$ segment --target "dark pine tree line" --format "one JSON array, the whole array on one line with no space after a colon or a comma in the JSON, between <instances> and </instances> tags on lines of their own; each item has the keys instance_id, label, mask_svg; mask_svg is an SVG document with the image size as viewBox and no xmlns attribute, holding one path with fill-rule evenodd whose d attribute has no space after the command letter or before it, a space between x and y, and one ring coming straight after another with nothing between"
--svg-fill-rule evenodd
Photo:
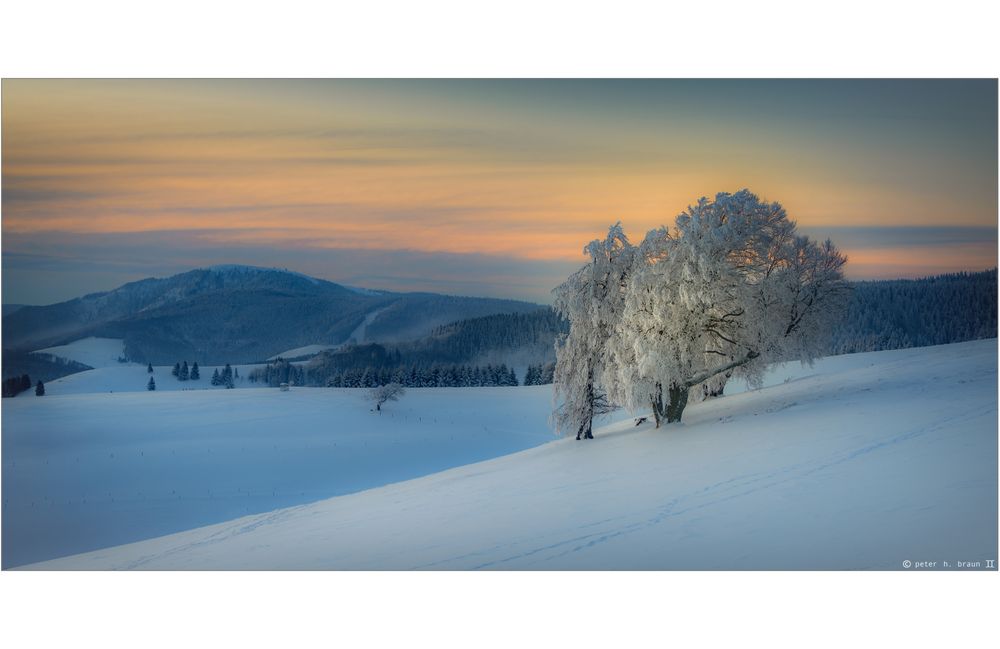
<instances>
[{"instance_id":1,"label":"dark pine tree line","mask_svg":"<svg viewBox=\"0 0 1000 649\"><path fill-rule=\"evenodd\" d=\"M403 365L395 367L356 367L335 371L326 377L325 385L331 387L371 388L398 382L405 387L463 387L518 386L517 374L505 364L493 365L463 365L459 364L435 365Z\"/></svg>"},{"instance_id":2,"label":"dark pine tree line","mask_svg":"<svg viewBox=\"0 0 1000 649\"><path fill-rule=\"evenodd\" d=\"M889 350L960 342L997 337L997 269L974 273L961 272L913 280L862 281L852 283L853 295L844 318L835 330L830 345L831 354Z\"/></svg>"},{"instance_id":3,"label":"dark pine tree line","mask_svg":"<svg viewBox=\"0 0 1000 649\"><path fill-rule=\"evenodd\" d=\"M198 363L194 362L192 366L189 367L187 361L175 363L172 373L179 381L196 380L200 380L200 369ZM151 364L146 368L149 373L153 372Z\"/></svg>"},{"instance_id":4,"label":"dark pine tree line","mask_svg":"<svg viewBox=\"0 0 1000 649\"><path fill-rule=\"evenodd\" d=\"M397 349L403 352L404 362L417 363L469 363L482 354L496 351L528 348L549 351L559 333L568 333L568 322L560 317L554 310L548 307L525 313L506 313L461 320L436 328L430 335L419 341L400 344Z\"/></svg>"},{"instance_id":5,"label":"dark pine tree line","mask_svg":"<svg viewBox=\"0 0 1000 649\"><path fill-rule=\"evenodd\" d=\"M29 389L33 386L29 375L24 374L18 377L13 377L3 380L2 385L2 397L13 397L20 393Z\"/></svg>"},{"instance_id":6,"label":"dark pine tree line","mask_svg":"<svg viewBox=\"0 0 1000 649\"><path fill-rule=\"evenodd\" d=\"M234 370L228 362L221 373L217 367L214 371L211 380L211 384L214 386L223 386L228 389L231 389L235 387L235 378L239 378L238 370Z\"/></svg>"},{"instance_id":7,"label":"dark pine tree line","mask_svg":"<svg viewBox=\"0 0 1000 649\"><path fill-rule=\"evenodd\" d=\"M529 365L525 374L524 385L545 385L553 383L553 379L555 367L555 363L542 363L544 364Z\"/></svg>"},{"instance_id":8,"label":"dark pine tree line","mask_svg":"<svg viewBox=\"0 0 1000 649\"><path fill-rule=\"evenodd\" d=\"M278 387L282 384L287 384L293 386L306 386L306 372L303 367L294 364L282 358L267 362L266 367L253 369L246 379L253 384L262 384L272 387Z\"/></svg>"}]
</instances>

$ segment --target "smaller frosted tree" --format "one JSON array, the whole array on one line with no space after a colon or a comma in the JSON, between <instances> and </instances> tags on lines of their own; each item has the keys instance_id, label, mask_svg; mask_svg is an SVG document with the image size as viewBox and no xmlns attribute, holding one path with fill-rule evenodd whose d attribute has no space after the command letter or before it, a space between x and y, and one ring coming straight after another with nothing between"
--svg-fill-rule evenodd
<instances>
[{"instance_id":1,"label":"smaller frosted tree","mask_svg":"<svg viewBox=\"0 0 1000 649\"><path fill-rule=\"evenodd\" d=\"M154 391L156 390L156 386L154 378L151 375L147 384L147 390L150 391Z\"/></svg>"},{"instance_id":2,"label":"smaller frosted tree","mask_svg":"<svg viewBox=\"0 0 1000 649\"><path fill-rule=\"evenodd\" d=\"M35 392L36 396L45 396L45 390L43 382L39 380L36 385Z\"/></svg>"},{"instance_id":3,"label":"smaller frosted tree","mask_svg":"<svg viewBox=\"0 0 1000 649\"><path fill-rule=\"evenodd\" d=\"M191 368L189 376L190 380L200 380L200 372L198 363L194 362Z\"/></svg>"},{"instance_id":4,"label":"smaller frosted tree","mask_svg":"<svg viewBox=\"0 0 1000 649\"><path fill-rule=\"evenodd\" d=\"M571 322L569 333L557 340L553 396L556 406L553 418L557 430L564 434L576 433L576 439L592 439L593 418L614 409L600 383L609 363L608 342L618 326L624 305L624 300L635 260L636 249L629 241L619 223L611 227L605 239L592 241L584 250L591 260L554 290L554 305L559 314Z\"/></svg>"},{"instance_id":5,"label":"smaller frosted tree","mask_svg":"<svg viewBox=\"0 0 1000 649\"><path fill-rule=\"evenodd\" d=\"M370 389L367 395L367 399L375 404L375 410L381 413L381 406L390 401L398 401L405 393L405 389L400 383L390 383L385 385L376 387Z\"/></svg>"}]
</instances>

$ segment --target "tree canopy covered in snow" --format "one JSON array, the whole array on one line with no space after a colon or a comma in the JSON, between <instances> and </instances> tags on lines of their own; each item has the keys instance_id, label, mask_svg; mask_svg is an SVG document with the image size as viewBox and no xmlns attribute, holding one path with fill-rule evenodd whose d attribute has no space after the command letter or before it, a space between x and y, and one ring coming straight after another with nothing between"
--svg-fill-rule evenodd
<instances>
[{"instance_id":1,"label":"tree canopy covered in snow","mask_svg":"<svg viewBox=\"0 0 1000 649\"><path fill-rule=\"evenodd\" d=\"M555 290L555 306L570 322L570 333L557 344L556 393L559 400L555 421L564 433L583 424L599 398L634 410L650 406L657 423L679 421L693 387L696 397L719 392L727 377L736 376L755 384L771 361L797 359L808 363L827 349L832 324L842 315L851 291L841 272L846 259L829 240L820 244L796 233L795 226L779 203L764 202L746 189L733 194L720 193L712 200L704 198L677 217L674 229L664 227L649 232L638 248L629 243L619 224L612 226L606 239L592 242L586 249L592 260Z\"/></svg>"},{"instance_id":2,"label":"tree canopy covered in snow","mask_svg":"<svg viewBox=\"0 0 1000 649\"><path fill-rule=\"evenodd\" d=\"M557 430L567 433L576 432L578 438L592 438L592 424L594 416L607 412L610 407L607 396L596 383L609 367L610 340L620 326L620 321L636 257L636 252L619 223L611 227L605 240L594 240L583 249L592 260L555 290L554 308L571 323L569 333L560 337L556 345L557 361L554 374L554 398L558 404L553 417Z\"/></svg>"},{"instance_id":3,"label":"tree canopy covered in snow","mask_svg":"<svg viewBox=\"0 0 1000 649\"><path fill-rule=\"evenodd\" d=\"M378 386L370 389L367 398L375 404L375 410L381 412L381 406L386 402L399 400L405 393L405 389L400 383L389 383L389 384Z\"/></svg>"}]
</instances>

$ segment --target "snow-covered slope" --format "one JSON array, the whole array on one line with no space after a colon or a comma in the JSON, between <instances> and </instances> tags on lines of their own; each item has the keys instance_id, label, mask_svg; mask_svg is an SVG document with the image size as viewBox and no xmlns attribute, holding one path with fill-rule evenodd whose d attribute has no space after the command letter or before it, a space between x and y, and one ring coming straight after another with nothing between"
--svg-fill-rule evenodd
<instances>
[{"instance_id":1,"label":"snow-covered slope","mask_svg":"<svg viewBox=\"0 0 1000 649\"><path fill-rule=\"evenodd\" d=\"M659 430L625 421L605 427L592 442L560 440L512 455L350 495L246 517L178 534L29 566L48 569L778 569L904 569L904 561L958 562L997 559L997 344L994 339L939 347L853 355L823 360L797 377L786 366L771 374L771 387L689 406L684 423ZM525 425L508 419L543 393L537 388L506 388L524 398L501 418L511 431ZM496 422L495 415L484 413L461 427L473 436L479 420Z\"/></svg>"},{"instance_id":2,"label":"snow-covered slope","mask_svg":"<svg viewBox=\"0 0 1000 649\"><path fill-rule=\"evenodd\" d=\"M213 371L217 369L221 372L224 366L199 366L200 379L196 380L180 381L172 375L173 366L154 366L154 372L149 374L146 365L130 363L124 364L117 364L76 373L45 383L46 396L74 395L98 393L140 392L145 394L150 377L154 379L157 392L212 390L224 390L225 386L212 386L211 381ZM255 387L245 379L257 365L234 365L233 368L241 375L235 381L237 387ZM17 398L24 399L28 396L35 398L33 392L20 394Z\"/></svg>"},{"instance_id":3,"label":"snow-covered slope","mask_svg":"<svg viewBox=\"0 0 1000 649\"><path fill-rule=\"evenodd\" d=\"M271 361L279 358L288 359L300 358L307 356L313 356L323 351L339 347L341 345L325 344L311 344L284 351L269 358L267 360Z\"/></svg>"},{"instance_id":4,"label":"snow-covered slope","mask_svg":"<svg viewBox=\"0 0 1000 649\"><path fill-rule=\"evenodd\" d=\"M118 359L124 355L124 341L120 339L89 337L68 344L36 350L34 354L47 354L59 358L75 361L94 368L113 367L119 365Z\"/></svg>"},{"instance_id":5,"label":"snow-covered slope","mask_svg":"<svg viewBox=\"0 0 1000 649\"><path fill-rule=\"evenodd\" d=\"M546 422L550 396L546 387L528 388L414 389L376 415L360 390L322 388L203 390L164 392L168 388L196 383L209 387L210 368L200 381L181 383L158 368L156 392L105 391L124 375L120 367L74 374L72 382L53 381L45 397L5 399L2 408L3 566L8 567L142 539L396 482L528 448L553 439ZM147 381L144 368L136 367L138 381Z\"/></svg>"}]
</instances>

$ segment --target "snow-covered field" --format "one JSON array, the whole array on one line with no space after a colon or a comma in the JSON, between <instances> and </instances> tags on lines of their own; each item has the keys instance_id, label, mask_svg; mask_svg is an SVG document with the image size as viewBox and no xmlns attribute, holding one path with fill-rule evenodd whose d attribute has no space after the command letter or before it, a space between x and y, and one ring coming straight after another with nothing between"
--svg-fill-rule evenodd
<instances>
[{"instance_id":1,"label":"snow-covered field","mask_svg":"<svg viewBox=\"0 0 1000 649\"><path fill-rule=\"evenodd\" d=\"M49 355L64 359L72 360L94 368L112 367L118 364L118 358L124 356L124 341L120 339L114 339L90 337L67 344L38 350L32 353Z\"/></svg>"},{"instance_id":2,"label":"snow-covered field","mask_svg":"<svg viewBox=\"0 0 1000 649\"><path fill-rule=\"evenodd\" d=\"M320 389L95 395L15 400L4 408L4 566L179 530L224 515L228 522L28 566L47 569L904 569L903 561L980 562L997 559L997 343L992 340L937 347L832 357L809 368L789 366L772 369L767 387L689 406L684 423L658 430L623 419L602 428L594 441L550 440L546 421L550 395L547 387L413 390L379 420L351 391ZM368 488L364 491L291 507L279 507Z\"/></svg>"},{"instance_id":3,"label":"snow-covered field","mask_svg":"<svg viewBox=\"0 0 1000 649\"><path fill-rule=\"evenodd\" d=\"M323 344L312 344L284 351L269 358L266 360L275 360L279 358L289 359L315 355L327 350L338 348L341 345Z\"/></svg>"},{"instance_id":4,"label":"snow-covered field","mask_svg":"<svg viewBox=\"0 0 1000 649\"><path fill-rule=\"evenodd\" d=\"M148 392L147 384L152 375L158 392L214 390L212 391L227 390L223 385L213 386L211 380L213 370L217 369L221 372L224 366L199 366L200 379L196 380L180 381L172 375L173 366L154 366L154 372L149 375L147 365L132 363L116 364L112 366L102 367L73 374L45 383L46 397L79 394L131 392ZM241 376L235 380L236 387L258 387L245 379L254 368L263 366L245 365L234 365L233 367ZM27 391L18 395L16 399L26 400L28 396L35 398L34 391Z\"/></svg>"},{"instance_id":5,"label":"snow-covered field","mask_svg":"<svg viewBox=\"0 0 1000 649\"><path fill-rule=\"evenodd\" d=\"M33 353L46 354L88 365L95 369L70 375L45 383L46 396L122 392L146 392L151 375L156 386L156 391L205 390L225 390L224 386L213 386L210 381L215 368L221 372L224 366L199 366L199 380L180 381L172 375L173 366L155 366L152 374L148 373L148 364L118 362L118 358L124 355L124 340L89 337L64 345L37 350ZM244 379L255 368L262 365L233 365L240 376L236 380L236 387L254 387ZM35 396L33 390L22 392L18 397Z\"/></svg>"},{"instance_id":6,"label":"snow-covered field","mask_svg":"<svg viewBox=\"0 0 1000 649\"><path fill-rule=\"evenodd\" d=\"M381 415L371 412L363 390L321 388L205 390L107 393L99 369L79 374L73 390L83 390L89 374L100 389L100 393L59 395L54 389L45 396L3 400L2 533L4 567L120 544L387 484L506 454L552 440L546 421L549 397L547 388L410 389L400 402L388 404Z\"/></svg>"}]
</instances>

